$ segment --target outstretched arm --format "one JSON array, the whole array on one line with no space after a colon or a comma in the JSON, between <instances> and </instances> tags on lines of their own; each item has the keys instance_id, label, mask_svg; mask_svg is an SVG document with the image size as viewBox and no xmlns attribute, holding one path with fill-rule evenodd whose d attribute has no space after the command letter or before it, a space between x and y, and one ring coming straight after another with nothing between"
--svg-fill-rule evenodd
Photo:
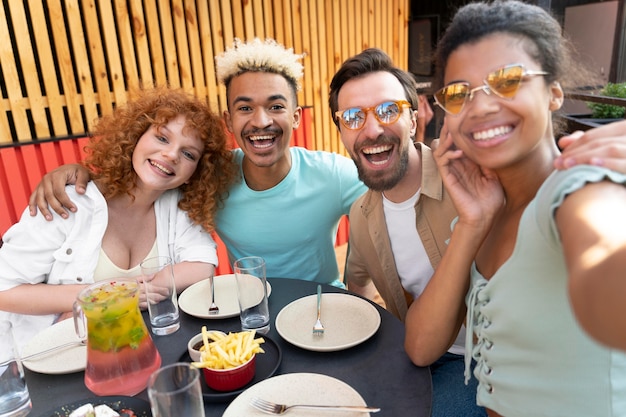
<instances>
[{"instance_id":1,"label":"outstretched arm","mask_svg":"<svg viewBox=\"0 0 626 417\"><path fill-rule=\"evenodd\" d=\"M593 338L605 345L626 351L626 304L623 297L626 292L626 223L623 218L623 214L626 210L626 187L621 184L610 183L605 181L588 185L568 196L556 212L556 220L561 237L569 278L568 289L573 311L582 328Z\"/></svg>"},{"instance_id":2,"label":"outstretched arm","mask_svg":"<svg viewBox=\"0 0 626 417\"><path fill-rule=\"evenodd\" d=\"M88 285L64 284L66 285L51 285L43 283L37 284L22 284L8 290L0 291L0 310L22 314L36 315L57 314L72 311L73 304L79 292ZM37 303L32 301L37 299Z\"/></svg>"},{"instance_id":3,"label":"outstretched arm","mask_svg":"<svg viewBox=\"0 0 626 417\"><path fill-rule=\"evenodd\" d=\"M90 179L90 173L86 168L78 164L68 164L59 167L48 173L44 176L31 195L29 199L29 209L31 217L37 215L38 208L47 220L52 220L52 216L49 210L49 206L57 213L64 218L68 218L67 208L74 213L77 209L64 190L67 184L75 184L76 190L79 194L83 194Z\"/></svg>"},{"instance_id":4,"label":"outstretched arm","mask_svg":"<svg viewBox=\"0 0 626 417\"><path fill-rule=\"evenodd\" d=\"M560 169L565 169L576 165L587 164L602 166L619 172L626 173L626 120L587 130L586 132L578 131L563 137L558 142L559 146L563 149L563 154L554 161L555 168Z\"/></svg>"}]
</instances>

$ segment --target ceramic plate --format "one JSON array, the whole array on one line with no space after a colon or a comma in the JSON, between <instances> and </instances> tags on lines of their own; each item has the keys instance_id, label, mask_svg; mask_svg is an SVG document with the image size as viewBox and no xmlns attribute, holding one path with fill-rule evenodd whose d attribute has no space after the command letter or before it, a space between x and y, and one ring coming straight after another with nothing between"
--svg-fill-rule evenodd
<instances>
[{"instance_id":1,"label":"ceramic plate","mask_svg":"<svg viewBox=\"0 0 626 417\"><path fill-rule=\"evenodd\" d=\"M105 404L114 410L118 412L124 409L128 409L133 411L137 417L151 417L152 415L150 405L147 401L138 398L123 396L105 396L103 397L95 397L82 400L56 408L41 415L41 417L67 417L73 411L85 404L91 403L95 406L98 405Z\"/></svg>"},{"instance_id":2,"label":"ceramic plate","mask_svg":"<svg viewBox=\"0 0 626 417\"><path fill-rule=\"evenodd\" d=\"M85 369L87 352L85 346L73 346L28 360L23 361L24 366L35 372L50 374L63 374L81 371ZM22 357L32 354L43 351L50 348L74 341L79 342L80 340L76 335L74 327L74 321L71 319L66 319L51 326L45 329L32 338L24 347L21 352Z\"/></svg>"},{"instance_id":3,"label":"ceramic plate","mask_svg":"<svg viewBox=\"0 0 626 417\"><path fill-rule=\"evenodd\" d=\"M255 397L274 402L285 404L353 405L364 406L365 402L358 392L342 381L325 375L308 373L292 373L273 377L254 385L242 393L228 406L222 417L259 417L268 415L250 406L250 400ZM370 413L350 412L324 411L323 417L362 417ZM290 417L323 415L321 413L310 410L293 409L288 412Z\"/></svg>"},{"instance_id":4,"label":"ceramic plate","mask_svg":"<svg viewBox=\"0 0 626 417\"><path fill-rule=\"evenodd\" d=\"M210 319L220 319L238 316L240 312L237 297L237 289L236 278L234 274L228 274L226 275L219 275L214 277L215 293L215 302L220 308L219 314L215 315L209 315L208 310L210 303L210 280L208 279L197 282L186 289L181 293L178 299L179 306L181 310L188 314L199 318ZM267 293L269 298L271 291L271 285L267 281ZM251 278L252 282L257 278Z\"/></svg>"},{"instance_id":5,"label":"ceramic plate","mask_svg":"<svg viewBox=\"0 0 626 417\"><path fill-rule=\"evenodd\" d=\"M245 386L239 389L233 391L225 392L216 391L208 386L202 376L202 384L203 396L206 402L225 402L233 399L247 388L274 375L280 365L282 358L282 353L279 346L271 339L265 335L258 335L258 337L263 337L265 341L261 346L264 349L265 353L257 355L256 362L256 371L253 380ZM181 361L192 361L187 351L181 358Z\"/></svg>"},{"instance_id":6,"label":"ceramic plate","mask_svg":"<svg viewBox=\"0 0 626 417\"><path fill-rule=\"evenodd\" d=\"M322 307L321 320L325 329L323 336L313 336L312 329L317 317L316 300L316 295L307 296L296 300L284 307L277 316L275 322L276 329L283 338L294 345L306 349L316 351L335 351L349 348L363 342L372 336L378 330L381 320L379 312L372 304L365 300L349 294L333 293L325 293L322 297Z\"/></svg>"}]
</instances>

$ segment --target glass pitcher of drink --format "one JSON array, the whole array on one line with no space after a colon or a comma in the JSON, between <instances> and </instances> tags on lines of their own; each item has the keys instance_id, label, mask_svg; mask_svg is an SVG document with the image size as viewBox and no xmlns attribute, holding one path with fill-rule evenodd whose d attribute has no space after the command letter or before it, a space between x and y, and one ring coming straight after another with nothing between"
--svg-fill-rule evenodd
<instances>
[{"instance_id":1,"label":"glass pitcher of drink","mask_svg":"<svg viewBox=\"0 0 626 417\"><path fill-rule=\"evenodd\" d=\"M85 372L85 386L98 396L113 395L134 395L145 389L150 375L161 366L161 358L151 338L139 308L139 286L135 280L114 279L94 283L80 292L74 305L74 320L77 334L81 339L85 339L85 323L86 321L87 361Z\"/></svg>"}]
</instances>

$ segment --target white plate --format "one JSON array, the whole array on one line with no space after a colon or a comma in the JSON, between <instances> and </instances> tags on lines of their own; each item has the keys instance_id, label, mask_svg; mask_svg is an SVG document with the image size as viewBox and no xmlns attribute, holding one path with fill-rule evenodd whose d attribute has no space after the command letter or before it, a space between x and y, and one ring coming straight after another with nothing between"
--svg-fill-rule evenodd
<instances>
[{"instance_id":1,"label":"white plate","mask_svg":"<svg viewBox=\"0 0 626 417\"><path fill-rule=\"evenodd\" d=\"M323 336L313 336L312 329L317 317L317 295L307 296L293 301L282 309L277 316L275 322L276 329L283 338L294 345L306 349L316 351L335 351L349 348L363 342L375 334L379 327L381 320L380 315L376 308L366 300L349 294L335 293L323 293L322 298L321 320L325 329Z\"/></svg>"},{"instance_id":2,"label":"white plate","mask_svg":"<svg viewBox=\"0 0 626 417\"><path fill-rule=\"evenodd\" d=\"M234 399L225 411L222 417L256 417L267 416L268 415L254 408L250 404L251 399L255 397L278 403L287 404L351 405L366 406L365 402L358 392L342 381L325 375L309 373L292 373L272 377L257 383L244 391ZM362 417L371 414L367 413L338 411L324 411L323 417ZM315 411L302 409L294 409L289 411L289 417L322 415Z\"/></svg>"},{"instance_id":3,"label":"white plate","mask_svg":"<svg viewBox=\"0 0 626 417\"><path fill-rule=\"evenodd\" d=\"M62 374L76 372L84 370L86 365L87 350L85 346L73 346L25 361L23 363L25 367L35 372L50 374ZM74 341L80 341L75 332L73 319L66 319L47 328L36 335L25 345L21 352L22 356L26 356L32 354L67 343Z\"/></svg>"},{"instance_id":4,"label":"white plate","mask_svg":"<svg viewBox=\"0 0 626 417\"><path fill-rule=\"evenodd\" d=\"M186 289L181 293L178 299L179 306L181 310L188 314L199 318L210 319L220 319L238 316L240 312L237 296L237 289L236 278L234 274L228 274L226 275L219 275L214 277L214 284L215 302L219 308L219 313L215 315L210 315L208 311L210 304L210 280L208 279L197 282ZM271 285L266 281L268 298L271 293Z\"/></svg>"}]
</instances>

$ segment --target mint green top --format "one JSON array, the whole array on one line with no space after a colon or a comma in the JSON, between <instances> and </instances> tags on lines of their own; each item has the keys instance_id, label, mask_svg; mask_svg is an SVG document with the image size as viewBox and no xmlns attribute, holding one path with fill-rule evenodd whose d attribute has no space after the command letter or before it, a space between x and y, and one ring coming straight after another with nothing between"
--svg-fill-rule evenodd
<instances>
[{"instance_id":1,"label":"mint green top","mask_svg":"<svg viewBox=\"0 0 626 417\"><path fill-rule=\"evenodd\" d=\"M569 304L567 288L568 278L558 231L555 222L555 212L567 195L581 188L587 183L608 180L626 185L626 176L598 167L582 166L553 173L544 183L522 215L513 254L487 282L473 265L472 284L468 299L468 316L477 339L472 340L472 332L467 331L466 350L466 380L469 376L469 355L478 361L473 375L479 380L477 403L508 417L579 416L626 416L626 355L622 352L605 348L591 339L577 323Z\"/></svg>"}]
</instances>

